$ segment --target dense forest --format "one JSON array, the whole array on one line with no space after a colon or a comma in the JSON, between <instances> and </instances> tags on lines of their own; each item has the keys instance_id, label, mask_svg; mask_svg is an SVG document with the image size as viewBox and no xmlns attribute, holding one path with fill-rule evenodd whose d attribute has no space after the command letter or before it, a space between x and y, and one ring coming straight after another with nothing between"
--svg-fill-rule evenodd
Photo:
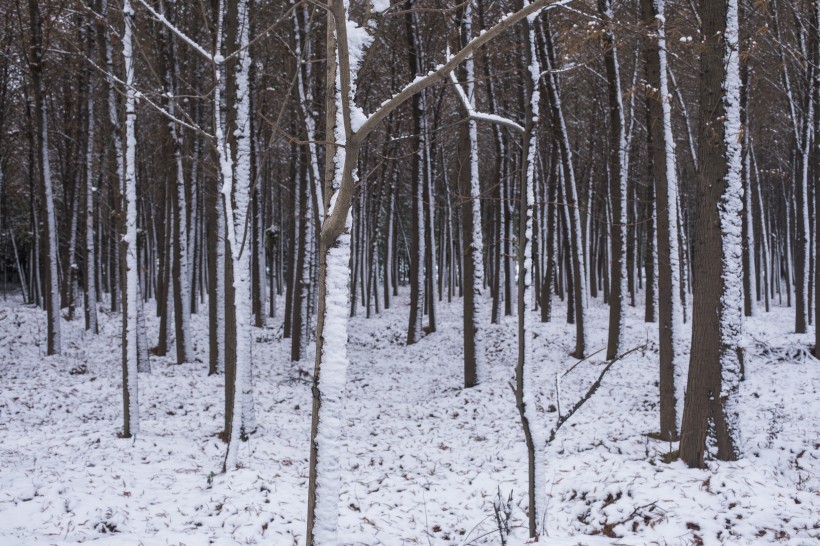
<instances>
[{"instance_id":1,"label":"dense forest","mask_svg":"<svg viewBox=\"0 0 820 546\"><path fill-rule=\"evenodd\" d=\"M487 543L548 539L547 520L556 500L548 489L552 451L578 419L600 419L591 409L616 373L624 373L626 394L651 398L651 428L631 432L668 447L667 460L679 474L751 457L743 416L758 412L742 394L749 370L764 361L801 362L808 414L798 489L814 495L805 508L818 507L817 361L820 356L817 211L820 195L820 0L285 0L0 0L0 252L4 331L23 332L21 312L40 321L36 333L4 341L2 423L10 427L19 347L36 347L31 366L70 362L72 380L86 381L99 352L116 352L108 377L119 398L115 420L96 424L121 451L158 432L140 384L197 362L196 376L211 376L208 408L219 408L218 447L208 454L208 485L255 466L242 452L277 435L264 425L279 397L259 384L272 373L296 374L303 410L293 415L309 433L295 453L302 476L293 498L299 533L287 538L248 537L276 544L400 543L398 538L341 538L348 501L346 441L355 396L380 398L380 388L351 394L350 377L367 382L391 374L389 361L416 349L458 364L446 372L432 360L402 372L406 384L425 373L463 393L497 391L506 397L473 404L508 404L507 424L524 455L517 462L523 490L489 500ZM565 535L637 536L654 521L648 505L627 509L618 525L553 531ZM384 371L348 370L389 340ZM721 543L732 536L682 524L690 544ZM820 537L816 514L784 532L800 540ZM647 364L640 388L621 370L637 357ZM587 374L577 388L563 389L560 381L571 372ZM417 541L428 540L442 527L421 521ZM50 393L61 372L38 388ZM441 543L470 544L457 533ZM772 369L767 384L787 373Z\"/></svg>"}]
</instances>

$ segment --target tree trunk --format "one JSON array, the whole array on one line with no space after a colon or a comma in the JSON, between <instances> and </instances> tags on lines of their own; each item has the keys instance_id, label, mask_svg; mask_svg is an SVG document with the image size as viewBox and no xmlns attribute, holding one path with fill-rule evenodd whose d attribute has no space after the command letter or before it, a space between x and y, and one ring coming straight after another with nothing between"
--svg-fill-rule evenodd
<instances>
[{"instance_id":1,"label":"tree trunk","mask_svg":"<svg viewBox=\"0 0 820 546\"><path fill-rule=\"evenodd\" d=\"M125 208L123 245L124 249L125 265L124 293L122 298L123 308L123 336L122 340L123 362L123 386L124 422L122 437L129 438L139 433L138 383L137 379L138 363L138 294L139 290L137 272L137 216L135 159L136 145L135 124L136 118L134 80L134 65L132 45L132 26L133 10L129 0L124 0L123 12L124 16L123 55L125 66L126 102L125 106L126 132L124 160L125 191L124 196Z\"/></svg>"},{"instance_id":2,"label":"tree trunk","mask_svg":"<svg viewBox=\"0 0 820 546\"><path fill-rule=\"evenodd\" d=\"M94 181L95 121L94 79L92 70L88 69L87 132L85 202L85 243L84 276L85 299L84 303L85 329L94 334L98 334L96 267L95 238L95 221L94 212L95 194ZM88 35L88 52L89 58L93 58L93 47L95 38L93 34L93 19L89 22Z\"/></svg>"},{"instance_id":3,"label":"tree trunk","mask_svg":"<svg viewBox=\"0 0 820 546\"><path fill-rule=\"evenodd\" d=\"M608 25L603 35L605 51L604 57L607 75L610 119L610 150L609 167L612 178L610 196L612 207L612 222L610 226L610 233L612 246L609 326L609 332L606 356L607 360L613 360L622 350L625 324L625 305L627 286L626 251L627 212L627 151L620 77L620 69L614 32L611 27L614 14L611 0L598 0L599 11Z\"/></svg>"},{"instance_id":4,"label":"tree trunk","mask_svg":"<svg viewBox=\"0 0 820 546\"><path fill-rule=\"evenodd\" d=\"M742 332L742 284L741 215L742 207L740 97L737 0L703 0L700 6L703 19L703 33L706 38L701 59L701 116L699 133L700 167L697 190L698 198L695 234L693 330L689 373L681 433L680 458L691 467L703 467L707 432L711 420L716 438L719 460L735 460L738 454L735 436L738 424L734 399L742 373L743 355L739 345Z\"/></svg>"},{"instance_id":5,"label":"tree trunk","mask_svg":"<svg viewBox=\"0 0 820 546\"><path fill-rule=\"evenodd\" d=\"M60 292L58 274L58 254L57 231L49 153L49 139L47 107L42 75L45 67L42 23L38 1L29 0L29 11L31 23L31 54L29 66L34 94L34 101L37 132L39 182L42 201L45 211L46 220L44 229L39 238L41 242L46 263L44 281L45 306L47 311L47 355L61 354Z\"/></svg>"},{"instance_id":6,"label":"tree trunk","mask_svg":"<svg viewBox=\"0 0 820 546\"><path fill-rule=\"evenodd\" d=\"M412 167L413 186L411 204L412 216L411 227L410 272L410 309L407 341L408 345L416 343L423 336L422 325L424 301L424 260L425 256L424 213L424 139L418 136L410 139L417 155ZM408 60L411 73L417 76L423 71L414 33L414 14L409 11L405 14L408 46ZM422 129L422 116L426 115L422 110L421 96L417 94L412 97L413 119L412 131L414 135L419 135ZM413 0L409 0L405 3L410 10L414 4Z\"/></svg>"},{"instance_id":7,"label":"tree trunk","mask_svg":"<svg viewBox=\"0 0 820 546\"><path fill-rule=\"evenodd\" d=\"M675 372L679 367L678 346L680 342L680 299L677 201L678 197L675 146L672 130L671 108L667 72L665 13L665 0L642 0L643 22L654 34L647 52L646 65L648 83L658 90L658 94L648 93L650 151L656 190L658 270L659 379L660 402L660 437L665 440L674 441L678 435Z\"/></svg>"},{"instance_id":8,"label":"tree trunk","mask_svg":"<svg viewBox=\"0 0 820 546\"><path fill-rule=\"evenodd\" d=\"M586 349L585 311L586 303L586 289L585 258L582 254L583 245L575 177L570 143L562 108L556 75L552 72L554 64L552 60L554 56L552 40L549 25L545 22L542 28L546 50L543 56L545 69L548 74L544 79L547 85L553 123L558 132L564 171L563 186L566 204L567 222L572 267L573 285L574 320L576 327L576 344L573 356L583 359Z\"/></svg>"}]
</instances>

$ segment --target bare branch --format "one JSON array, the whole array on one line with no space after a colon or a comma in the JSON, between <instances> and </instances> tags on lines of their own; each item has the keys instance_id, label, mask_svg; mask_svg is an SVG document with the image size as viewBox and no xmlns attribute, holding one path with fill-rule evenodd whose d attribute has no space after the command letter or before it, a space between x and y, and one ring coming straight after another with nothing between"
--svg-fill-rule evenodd
<instances>
[{"instance_id":1,"label":"bare branch","mask_svg":"<svg viewBox=\"0 0 820 546\"><path fill-rule=\"evenodd\" d=\"M506 127L522 134L524 133L524 127L510 119L493 114L476 112L473 108L461 85L455 75L455 72L450 72L450 77L463 106L467 112L470 119L477 121L482 121Z\"/></svg>"},{"instance_id":2,"label":"bare branch","mask_svg":"<svg viewBox=\"0 0 820 546\"><path fill-rule=\"evenodd\" d=\"M604 377L612 367L616 363L623 359L627 356L637 351L644 349L648 346L648 342L635 347L625 352L608 362L595 381L590 387L584 396L581 397L569 410L565 415L559 417L551 431L546 444L550 444L555 438L557 433L560 429L578 409L579 409L596 393L601 384Z\"/></svg>"},{"instance_id":3,"label":"bare branch","mask_svg":"<svg viewBox=\"0 0 820 546\"><path fill-rule=\"evenodd\" d=\"M203 57L211 62L216 62L215 57L204 49L195 41L189 37L169 21L167 19L164 15L159 13L155 10L144 0L138 0L141 5L143 5L156 20L164 25Z\"/></svg>"}]
</instances>

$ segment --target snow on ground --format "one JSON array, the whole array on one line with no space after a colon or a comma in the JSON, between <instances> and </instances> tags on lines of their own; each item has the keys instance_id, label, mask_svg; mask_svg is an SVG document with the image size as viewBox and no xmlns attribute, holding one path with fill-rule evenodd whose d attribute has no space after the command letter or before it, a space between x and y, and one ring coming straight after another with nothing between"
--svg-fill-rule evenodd
<instances>
[{"instance_id":1,"label":"snow on ground","mask_svg":"<svg viewBox=\"0 0 820 546\"><path fill-rule=\"evenodd\" d=\"M255 332L255 390L259 430L240 451L241 470L220 475L226 447L218 437L223 419L223 379L207 376L207 313L192 316L197 362L176 366L170 358L152 358L153 373L140 375L141 434L135 441L117 438L121 423L119 316L102 312L99 337L84 335L81 319L64 324L64 355L44 358L45 314L9 300L0 307L0 545L97 543L114 545L299 544L304 541L312 354L303 363L289 363L289 340L282 342L280 321ZM748 322L747 380L741 385L742 460L730 464L711 460L707 470L690 470L678 461L666 462L676 447L647 437L657 429L656 326L642 323L642 309L630 309L626 348L649 344L613 366L596 395L560 431L547 452L546 544L818 544L820 533L820 364L805 353L810 338L791 334L792 310L779 308ZM439 331L406 348L407 297L397 299L399 305L373 319L357 318L351 321L346 419L339 456L343 473L339 541L344 544L501 544L492 503L512 494L509 545L526 543L526 451L511 388L516 355L514 318L486 329L490 381L469 391L462 388L460 300L441 306ZM544 386L537 426L550 428L555 419L554 372L571 367L574 327L564 324L564 308L558 303L553 324L540 325L536 358L544 364L535 384ZM602 352L579 365L561 380L561 410L568 408L603 368ZM594 302L590 311L590 353L605 346L607 309ZM156 339L156 320L151 320L149 335Z\"/></svg>"}]
</instances>

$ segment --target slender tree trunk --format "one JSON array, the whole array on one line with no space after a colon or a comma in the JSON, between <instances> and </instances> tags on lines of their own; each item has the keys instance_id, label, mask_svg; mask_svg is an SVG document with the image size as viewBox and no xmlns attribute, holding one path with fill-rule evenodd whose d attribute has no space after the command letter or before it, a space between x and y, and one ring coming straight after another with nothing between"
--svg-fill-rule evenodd
<instances>
[{"instance_id":1,"label":"slender tree trunk","mask_svg":"<svg viewBox=\"0 0 820 546\"><path fill-rule=\"evenodd\" d=\"M413 164L412 171L413 186L411 204L412 213L411 228L410 277L411 292L410 297L410 310L407 340L408 345L416 343L423 335L422 324L424 301L424 272L425 244L426 238L424 232L424 167L425 139L421 136L417 136L410 141L415 148L417 157ZM409 11L405 16L408 46L408 59L411 72L418 76L423 70L414 29L416 27L414 14ZM423 106L421 95L417 94L412 97L413 117L412 134L419 135L423 128L422 117L426 115L422 110ZM414 4L413 0L408 0L406 4L410 10Z\"/></svg>"},{"instance_id":2,"label":"slender tree trunk","mask_svg":"<svg viewBox=\"0 0 820 546\"><path fill-rule=\"evenodd\" d=\"M88 72L87 123L86 130L87 134L86 157L85 212L85 243L84 276L85 299L84 303L85 329L94 334L98 334L97 298L95 240L95 228L94 205L95 201L94 174L95 116L94 83L93 73L90 68ZM88 30L88 52L89 58L93 58L94 48L93 23L90 20Z\"/></svg>"},{"instance_id":3,"label":"slender tree trunk","mask_svg":"<svg viewBox=\"0 0 820 546\"><path fill-rule=\"evenodd\" d=\"M125 261L125 272L123 301L123 336L122 340L123 360L123 386L124 422L122 437L129 438L139 433L138 377L138 308L139 290L137 272L137 218L135 157L136 151L136 141L135 124L136 118L134 80L134 63L132 41L133 10L129 0L124 0L123 10L125 27L122 40L125 69L125 125L126 131L124 161L125 190L124 194L125 212L125 225L123 242Z\"/></svg>"},{"instance_id":4,"label":"slender tree trunk","mask_svg":"<svg viewBox=\"0 0 820 546\"><path fill-rule=\"evenodd\" d=\"M222 192L226 211L226 224L232 264L233 286L232 296L235 321L235 355L234 396L230 429L225 432L229 441L225 461L225 470L236 468L238 464L239 442L256 429L253 395L252 374L252 323L250 239L252 235L247 228L247 216L250 208L251 174L250 94L251 90L250 72L251 60L249 47L250 21L248 0L238 0L235 7L237 66L235 73L235 95L233 99L236 111L233 153L235 154L233 176L224 180Z\"/></svg>"},{"instance_id":5,"label":"slender tree trunk","mask_svg":"<svg viewBox=\"0 0 820 546\"><path fill-rule=\"evenodd\" d=\"M467 124L462 126L458 146L459 189L462 195L470 197L462 203L462 223L464 264L462 284L464 288L463 309L464 347L464 387L471 387L486 380L486 361L481 321L483 317L484 300L483 296L484 278L483 249L483 238L481 228L481 212L477 122L472 118ZM472 56L465 62L465 73L467 84L466 97L473 109L475 104L475 77L474 62ZM461 28L462 40L464 44L472 38L472 10L469 4L465 7Z\"/></svg>"},{"instance_id":6,"label":"slender tree trunk","mask_svg":"<svg viewBox=\"0 0 820 546\"><path fill-rule=\"evenodd\" d=\"M754 315L756 299L754 294L755 284L755 266L754 261L755 239L753 216L751 181L751 164L749 118L749 63L748 59L741 64L741 121L743 129L742 172L743 194L743 214L742 231L744 314L749 317Z\"/></svg>"},{"instance_id":7,"label":"slender tree trunk","mask_svg":"<svg viewBox=\"0 0 820 546\"><path fill-rule=\"evenodd\" d=\"M816 358L820 359L820 266L817 262L820 257L820 229L817 222L817 216L820 212L820 190L818 186L820 182L820 69L815 68L812 89L815 103L814 132L815 136L813 153L814 171L814 195L815 199L814 216L815 230L814 234L815 252L814 284L815 310L814 324L815 330L815 342L814 353ZM812 9L813 30L812 39L813 49L812 53L816 68L820 58L820 0L814 0L811 5Z\"/></svg>"},{"instance_id":8,"label":"slender tree trunk","mask_svg":"<svg viewBox=\"0 0 820 546\"><path fill-rule=\"evenodd\" d=\"M545 513L543 503L546 496L545 452L546 442L542 428L535 423L536 409L534 374L536 367L533 354L534 335L533 318L530 313L533 263L532 246L535 170L538 146L535 129L539 114L539 94L537 85L541 75L541 68L535 52L535 42L534 21L527 20L520 28L520 38L524 49L523 60L530 77L525 80L525 128L522 140L522 159L520 173L520 192L518 246L518 356L516 368L515 394L528 452L528 525L530 538L537 539L544 522Z\"/></svg>"},{"instance_id":9,"label":"slender tree trunk","mask_svg":"<svg viewBox=\"0 0 820 546\"><path fill-rule=\"evenodd\" d=\"M680 298L677 201L678 191L675 144L672 132L671 108L667 72L667 62L665 16L665 0L642 0L643 20L653 33L646 58L647 79L650 85L658 89L658 95L647 93L650 125L649 137L657 206L658 290L659 359L660 363L659 385L660 395L660 435L662 439L671 441L677 438L678 427L677 422L675 372L680 366L678 348L680 342Z\"/></svg>"},{"instance_id":10,"label":"slender tree trunk","mask_svg":"<svg viewBox=\"0 0 820 546\"><path fill-rule=\"evenodd\" d=\"M603 37L605 51L604 55L607 75L610 117L610 150L609 167L612 178L610 196L612 207L612 222L610 229L612 243L609 330L606 358L612 361L622 350L625 325L625 304L627 288L626 251L627 211L627 151L620 77L620 69L614 32L611 27L614 14L611 0L599 0L598 4L600 13L609 26L605 31Z\"/></svg>"},{"instance_id":11,"label":"slender tree trunk","mask_svg":"<svg viewBox=\"0 0 820 546\"><path fill-rule=\"evenodd\" d=\"M585 258L582 254L582 236L575 177L570 144L562 107L556 76L553 72L553 46L549 26L546 22L542 28L544 36L543 41L547 50L543 56L545 63L544 67L548 74L544 79L547 85L553 122L558 131L564 175L563 186L566 204L567 222L572 266L573 286L574 320L576 327L576 344L573 356L583 359L586 349L585 311L587 295L586 290Z\"/></svg>"},{"instance_id":12,"label":"slender tree trunk","mask_svg":"<svg viewBox=\"0 0 820 546\"><path fill-rule=\"evenodd\" d=\"M45 306L47 311L47 355L61 354L61 337L60 294L58 274L58 252L56 216L50 167L48 117L45 92L42 76L45 66L42 21L37 0L29 0L29 10L31 25L31 48L29 66L34 94L35 118L36 118L38 154L38 169L40 181L40 192L46 215L45 229L40 238L46 263L44 281Z\"/></svg>"}]
</instances>

